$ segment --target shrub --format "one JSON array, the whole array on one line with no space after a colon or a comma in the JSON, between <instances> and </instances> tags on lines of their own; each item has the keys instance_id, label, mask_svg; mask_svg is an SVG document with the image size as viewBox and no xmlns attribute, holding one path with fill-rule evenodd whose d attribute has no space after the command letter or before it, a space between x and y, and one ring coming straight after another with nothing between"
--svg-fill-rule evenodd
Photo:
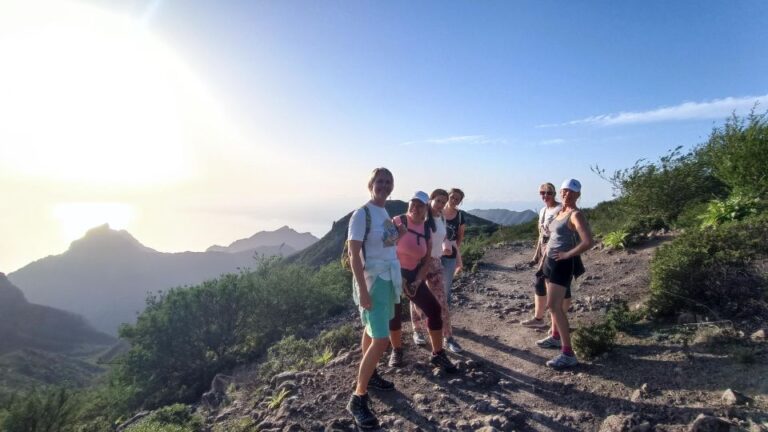
<instances>
[{"instance_id":1,"label":"shrub","mask_svg":"<svg viewBox=\"0 0 768 432\"><path fill-rule=\"evenodd\" d=\"M327 348L334 352L339 351L337 350L348 348L358 343L360 337L359 332L355 330L351 324L345 324L322 332L318 338L317 345L318 346Z\"/></svg>"},{"instance_id":2,"label":"shrub","mask_svg":"<svg viewBox=\"0 0 768 432\"><path fill-rule=\"evenodd\" d=\"M726 222L741 220L751 216L757 215L762 206L762 201L758 198L748 198L742 195L736 194L725 199L709 201L705 212L699 216L703 228L716 226Z\"/></svg>"},{"instance_id":3,"label":"shrub","mask_svg":"<svg viewBox=\"0 0 768 432\"><path fill-rule=\"evenodd\" d=\"M651 261L651 296L649 302L649 311L656 317L670 316L684 309L709 313L716 318L746 316L756 313L764 311L763 291L767 281L751 265L754 260L768 255L768 217L763 215L754 218L728 223L706 230L690 229L669 244L662 246Z\"/></svg>"},{"instance_id":4,"label":"shrub","mask_svg":"<svg viewBox=\"0 0 768 432\"><path fill-rule=\"evenodd\" d=\"M196 432L196 430L185 426L173 424L169 424L153 421L142 421L128 428L126 432Z\"/></svg>"},{"instance_id":5,"label":"shrub","mask_svg":"<svg viewBox=\"0 0 768 432\"><path fill-rule=\"evenodd\" d=\"M268 403L268 407L270 410L274 410L280 407L282 403L286 398L290 392L287 388L282 388L280 391L269 397Z\"/></svg>"},{"instance_id":6,"label":"shrub","mask_svg":"<svg viewBox=\"0 0 768 432\"><path fill-rule=\"evenodd\" d=\"M609 323L603 322L586 327L579 328L574 331L572 337L572 342L574 350L581 355L588 359L593 358L613 348L616 334L616 329Z\"/></svg>"},{"instance_id":7,"label":"shrub","mask_svg":"<svg viewBox=\"0 0 768 432\"><path fill-rule=\"evenodd\" d=\"M714 175L734 191L749 196L768 198L768 177L765 172L768 165L768 120L765 114L757 114L753 111L745 118L741 118L734 115L727 121L723 127L714 129L707 142L702 149L702 153L708 165L712 166Z\"/></svg>"},{"instance_id":8,"label":"shrub","mask_svg":"<svg viewBox=\"0 0 768 432\"><path fill-rule=\"evenodd\" d=\"M625 301L620 301L620 302L613 304L606 314L605 321L615 329L618 331L627 332L631 327L633 325L642 319L647 312L643 307L630 312L628 305Z\"/></svg>"},{"instance_id":9,"label":"shrub","mask_svg":"<svg viewBox=\"0 0 768 432\"><path fill-rule=\"evenodd\" d=\"M611 232L605 235L602 241L605 246L611 249L623 249L626 245L627 239L629 236L629 232L625 230L620 230Z\"/></svg>"},{"instance_id":10,"label":"shrub","mask_svg":"<svg viewBox=\"0 0 768 432\"><path fill-rule=\"evenodd\" d=\"M74 431L73 423L77 413L78 401L76 395L73 391L63 388L35 389L27 393L18 395L11 400L6 413L0 426L0 430L7 432L45 432L52 431L65 432Z\"/></svg>"},{"instance_id":11,"label":"shrub","mask_svg":"<svg viewBox=\"0 0 768 432\"><path fill-rule=\"evenodd\" d=\"M263 380L268 381L272 376L285 371L306 369L327 364L333 357L333 353L341 349L350 347L358 343L359 335L349 323L323 332L316 338L311 340L300 339L292 335L284 338L269 348L267 359L259 368L259 374Z\"/></svg>"},{"instance_id":12,"label":"shrub","mask_svg":"<svg viewBox=\"0 0 768 432\"><path fill-rule=\"evenodd\" d=\"M336 263L317 270L297 265L286 265L275 259L260 261L254 272L227 275L191 288L176 289L148 298L147 307L139 316L135 324L122 327L119 334L131 344L131 349L123 358L116 373L119 382L126 387L135 386L130 406L151 408L175 402L191 402L204 392L215 374L251 360L264 353L269 345L285 335L299 331L341 309L349 302L349 279Z\"/></svg>"},{"instance_id":13,"label":"shrub","mask_svg":"<svg viewBox=\"0 0 768 432\"><path fill-rule=\"evenodd\" d=\"M633 225L644 219L661 221L664 226L671 226L686 206L726 195L725 185L712 174L711 167L706 163L709 159L703 157L698 150L683 154L679 146L654 163L638 160L633 167L617 171L609 177L596 165L592 170L611 183L615 191L621 198L621 205L626 211L625 221L634 221Z\"/></svg>"}]
</instances>

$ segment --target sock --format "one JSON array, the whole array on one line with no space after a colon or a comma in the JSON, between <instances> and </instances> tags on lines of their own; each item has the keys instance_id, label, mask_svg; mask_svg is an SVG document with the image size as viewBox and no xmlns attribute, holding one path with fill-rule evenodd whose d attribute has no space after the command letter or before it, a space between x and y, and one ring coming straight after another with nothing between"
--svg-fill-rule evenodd
<instances>
[{"instance_id":1,"label":"sock","mask_svg":"<svg viewBox=\"0 0 768 432\"><path fill-rule=\"evenodd\" d=\"M552 334L552 337L555 339L559 340L560 339L560 335L556 328Z\"/></svg>"},{"instance_id":2,"label":"sock","mask_svg":"<svg viewBox=\"0 0 768 432\"><path fill-rule=\"evenodd\" d=\"M562 348L562 353L567 356L575 356L575 354L571 346L565 346L565 344Z\"/></svg>"}]
</instances>

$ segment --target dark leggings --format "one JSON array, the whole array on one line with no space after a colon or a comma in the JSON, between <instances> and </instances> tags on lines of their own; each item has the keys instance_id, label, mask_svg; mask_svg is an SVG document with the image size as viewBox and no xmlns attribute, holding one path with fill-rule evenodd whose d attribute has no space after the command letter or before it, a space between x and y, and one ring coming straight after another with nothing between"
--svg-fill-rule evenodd
<instances>
[{"instance_id":1,"label":"dark leggings","mask_svg":"<svg viewBox=\"0 0 768 432\"><path fill-rule=\"evenodd\" d=\"M424 281L418 287L414 297L409 299L424 312L427 317L427 326L430 331L441 330L443 325L441 315L441 308L439 303L432 294ZM390 320L389 327L390 331L396 331L401 330L402 303L395 303L394 319ZM404 284L413 282L417 275L419 267L412 270L401 269Z\"/></svg>"}]
</instances>

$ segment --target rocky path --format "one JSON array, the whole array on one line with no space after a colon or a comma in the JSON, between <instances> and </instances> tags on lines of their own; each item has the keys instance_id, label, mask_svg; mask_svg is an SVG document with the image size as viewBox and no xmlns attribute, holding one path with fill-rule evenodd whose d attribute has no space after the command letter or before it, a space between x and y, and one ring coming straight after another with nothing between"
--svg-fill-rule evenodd
<instances>
[{"instance_id":1,"label":"rocky path","mask_svg":"<svg viewBox=\"0 0 768 432\"><path fill-rule=\"evenodd\" d=\"M565 371L554 371L543 364L558 351L539 348L533 343L546 333L524 328L518 323L532 315L532 271L525 264L533 253L530 245L520 243L496 247L487 253L478 273L460 278L455 287L453 321L456 336L466 351L452 357L460 367L460 373L448 376L428 365L429 350L412 344L408 325L404 325L405 367L394 369L380 365L384 376L395 381L397 389L389 393L371 393L374 410L382 421L382 430L415 430L628 431L666 431L689 430L697 420L694 430L726 430L730 427L768 431L768 357L764 342L752 351L753 363L739 362L732 352L723 352L679 338L681 328L676 326L665 331L641 324L630 335L620 334L618 348L592 361L583 360L578 367ZM287 388L291 396L277 409L269 410L264 402L248 400L246 389L229 407L210 414L221 423L248 416L260 431L355 430L344 408L353 386L359 352L341 352L329 365L319 370L284 374L275 378L272 389ZM618 252L594 250L585 255L586 274L575 287L573 308L569 316L574 329L599 319L609 304L624 299L631 305L642 304L648 292L648 264L655 248L662 239L635 250ZM723 392L728 389L738 390L733 397Z\"/></svg>"}]
</instances>

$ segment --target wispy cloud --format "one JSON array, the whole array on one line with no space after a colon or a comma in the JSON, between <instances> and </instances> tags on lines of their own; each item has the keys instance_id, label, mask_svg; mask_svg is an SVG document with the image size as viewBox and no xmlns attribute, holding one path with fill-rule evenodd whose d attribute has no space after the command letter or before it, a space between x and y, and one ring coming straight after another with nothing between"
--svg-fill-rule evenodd
<instances>
[{"instance_id":1,"label":"wispy cloud","mask_svg":"<svg viewBox=\"0 0 768 432\"><path fill-rule=\"evenodd\" d=\"M554 138L552 139L548 139L540 141L536 144L543 146L556 145L563 144L567 141L566 140L562 138Z\"/></svg>"},{"instance_id":2,"label":"wispy cloud","mask_svg":"<svg viewBox=\"0 0 768 432\"><path fill-rule=\"evenodd\" d=\"M768 94L760 96L730 97L701 102L685 102L676 106L662 107L647 111L633 112L624 112L604 114L561 123L537 125L539 128L567 126L584 124L604 126L674 121L698 119L721 119L727 117L734 112L743 113L749 110L757 104L764 106L768 105Z\"/></svg>"},{"instance_id":3,"label":"wispy cloud","mask_svg":"<svg viewBox=\"0 0 768 432\"><path fill-rule=\"evenodd\" d=\"M461 135L459 136L452 136L410 141L400 143L401 146L421 145L428 144L438 145L461 144L470 144L474 145L487 144L502 144L506 142L504 139L492 138L482 135Z\"/></svg>"}]
</instances>

